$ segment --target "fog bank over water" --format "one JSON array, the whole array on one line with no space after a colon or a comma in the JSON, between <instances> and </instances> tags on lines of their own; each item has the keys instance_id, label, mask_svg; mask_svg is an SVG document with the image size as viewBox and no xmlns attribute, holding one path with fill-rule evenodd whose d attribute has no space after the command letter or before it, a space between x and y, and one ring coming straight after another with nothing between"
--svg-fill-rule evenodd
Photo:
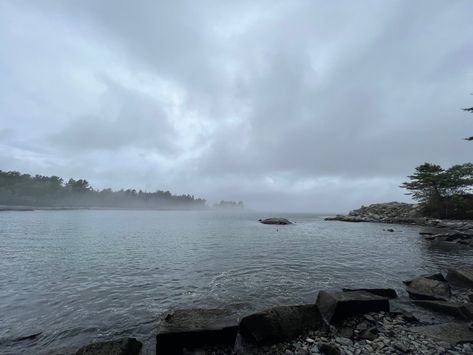
<instances>
[{"instance_id":1,"label":"fog bank over water","mask_svg":"<svg viewBox=\"0 0 473 355\"><path fill-rule=\"evenodd\" d=\"M251 209L326 212L344 212L363 204L394 200L409 201L399 186L418 164L428 161L446 166L471 160L473 145L460 139L473 133L472 117L460 108L473 106L473 29L471 25L472 1L379 1L328 3L323 1L251 2L190 1L172 2L142 1L140 5L101 1L62 2L2 1L0 7L0 170L87 179L95 188L131 188L151 191L160 190L203 197L212 203L222 200L242 201Z\"/></svg>"}]
</instances>

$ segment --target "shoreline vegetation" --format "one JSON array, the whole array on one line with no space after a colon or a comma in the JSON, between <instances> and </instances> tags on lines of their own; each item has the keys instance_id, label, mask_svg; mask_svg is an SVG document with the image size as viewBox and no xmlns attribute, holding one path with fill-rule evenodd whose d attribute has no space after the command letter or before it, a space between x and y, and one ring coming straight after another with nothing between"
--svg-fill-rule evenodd
<instances>
[{"instance_id":1,"label":"shoreline vegetation","mask_svg":"<svg viewBox=\"0 0 473 355\"><path fill-rule=\"evenodd\" d=\"M105 208L148 209L205 209L207 201L189 194L175 195L168 191L157 190L153 192L131 189L123 189L115 191L110 188L100 189L94 189L87 180L83 179L76 180L71 178L67 181L57 176L49 176L24 174L14 171L0 171L0 205L13 208L13 210L36 209L77 209L92 208L96 209Z\"/></svg>"}]
</instances>

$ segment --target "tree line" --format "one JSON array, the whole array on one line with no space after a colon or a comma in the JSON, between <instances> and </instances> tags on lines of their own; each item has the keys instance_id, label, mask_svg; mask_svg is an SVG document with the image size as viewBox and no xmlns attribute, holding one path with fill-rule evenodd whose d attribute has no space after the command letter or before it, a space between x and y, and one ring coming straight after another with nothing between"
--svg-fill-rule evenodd
<instances>
[{"instance_id":1,"label":"tree line","mask_svg":"<svg viewBox=\"0 0 473 355\"><path fill-rule=\"evenodd\" d=\"M444 169L439 165L428 163L424 163L416 168L414 174L409 176L410 181L402 183L401 187L407 189L412 198L420 203L422 212L426 216L440 218L448 218L469 219L473 218L473 164L469 163L454 165L448 169Z\"/></svg>"},{"instance_id":2,"label":"tree line","mask_svg":"<svg viewBox=\"0 0 473 355\"><path fill-rule=\"evenodd\" d=\"M168 191L162 191L148 192L140 190L131 189L115 191L109 188L99 190L92 187L87 180L83 179L76 180L71 178L67 181L57 176L50 176L23 174L16 171L0 171L0 205L59 207L90 207L143 208L172 209L185 209L204 208L207 200L188 195L174 195Z\"/></svg>"}]
</instances>

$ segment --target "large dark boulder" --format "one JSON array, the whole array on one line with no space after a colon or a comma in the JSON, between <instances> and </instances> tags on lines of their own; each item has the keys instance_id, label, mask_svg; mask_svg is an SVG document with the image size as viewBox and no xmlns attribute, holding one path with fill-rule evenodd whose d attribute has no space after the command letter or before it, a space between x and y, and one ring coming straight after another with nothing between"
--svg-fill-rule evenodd
<instances>
[{"instance_id":1,"label":"large dark boulder","mask_svg":"<svg viewBox=\"0 0 473 355\"><path fill-rule=\"evenodd\" d=\"M357 289L343 288L343 291L346 292L363 291L371 293L379 296L384 297L391 299L397 298L398 297L397 293L394 289L388 288L359 288Z\"/></svg>"},{"instance_id":2,"label":"large dark boulder","mask_svg":"<svg viewBox=\"0 0 473 355\"><path fill-rule=\"evenodd\" d=\"M452 269L448 270L447 275L446 277L448 282L453 286L464 288L473 288L473 267L466 267L468 268L456 269Z\"/></svg>"},{"instance_id":3,"label":"large dark boulder","mask_svg":"<svg viewBox=\"0 0 473 355\"><path fill-rule=\"evenodd\" d=\"M258 345L267 345L274 344L289 339L297 337L306 330L311 329L316 329L322 326L322 318L318 309L314 304L307 305L281 306L272 308L256 313L252 314L241 319L239 326L239 333L246 342Z\"/></svg>"},{"instance_id":4,"label":"large dark boulder","mask_svg":"<svg viewBox=\"0 0 473 355\"><path fill-rule=\"evenodd\" d=\"M407 281L403 281L406 285L406 290L409 294L410 298L420 300L446 300L450 297L451 293L450 287L447 281L440 272L436 274L426 275Z\"/></svg>"},{"instance_id":5,"label":"large dark boulder","mask_svg":"<svg viewBox=\"0 0 473 355\"><path fill-rule=\"evenodd\" d=\"M110 341L93 343L83 347L79 349L76 353L76 355L138 355L143 344L134 338L124 338L122 339L114 340Z\"/></svg>"},{"instance_id":6,"label":"large dark boulder","mask_svg":"<svg viewBox=\"0 0 473 355\"><path fill-rule=\"evenodd\" d=\"M468 320L473 320L473 304L470 303L466 304L453 303L445 301L423 300L412 301L416 305L428 309L441 313L447 314L459 319Z\"/></svg>"},{"instance_id":7,"label":"large dark boulder","mask_svg":"<svg viewBox=\"0 0 473 355\"><path fill-rule=\"evenodd\" d=\"M335 323L352 316L365 313L383 311L389 312L390 307L388 298L379 296L369 292L363 291L352 291L348 292L338 291L320 291L317 298L316 303L324 320L328 323Z\"/></svg>"},{"instance_id":8,"label":"large dark boulder","mask_svg":"<svg viewBox=\"0 0 473 355\"><path fill-rule=\"evenodd\" d=\"M278 225L288 225L293 223L288 220L289 219L284 218L280 218L272 217L274 218L259 219L258 221L263 224Z\"/></svg>"},{"instance_id":9,"label":"large dark boulder","mask_svg":"<svg viewBox=\"0 0 473 355\"><path fill-rule=\"evenodd\" d=\"M238 327L238 317L233 311L225 309L187 309L185 310L177 310L172 313L167 315L160 325L158 331L156 338L156 355L167 355L182 354L184 348L197 348L209 345L234 345Z\"/></svg>"}]
</instances>

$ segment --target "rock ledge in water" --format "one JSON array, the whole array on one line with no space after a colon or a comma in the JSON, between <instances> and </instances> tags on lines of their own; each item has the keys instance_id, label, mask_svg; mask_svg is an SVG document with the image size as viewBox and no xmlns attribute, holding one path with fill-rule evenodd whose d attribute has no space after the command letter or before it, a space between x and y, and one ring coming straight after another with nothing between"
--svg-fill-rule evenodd
<instances>
[{"instance_id":1,"label":"rock ledge in water","mask_svg":"<svg viewBox=\"0 0 473 355\"><path fill-rule=\"evenodd\" d=\"M160 325L156 339L156 354L170 355L175 354L181 354L183 348L196 348L208 345L233 345L235 341L238 327L238 318L233 311L226 309L185 309L183 310L177 310L172 313L167 315Z\"/></svg>"},{"instance_id":2,"label":"rock ledge in water","mask_svg":"<svg viewBox=\"0 0 473 355\"><path fill-rule=\"evenodd\" d=\"M288 220L289 219L277 217L271 217L273 218L259 219L258 221L263 224L282 225L288 225L293 223Z\"/></svg>"}]
</instances>

